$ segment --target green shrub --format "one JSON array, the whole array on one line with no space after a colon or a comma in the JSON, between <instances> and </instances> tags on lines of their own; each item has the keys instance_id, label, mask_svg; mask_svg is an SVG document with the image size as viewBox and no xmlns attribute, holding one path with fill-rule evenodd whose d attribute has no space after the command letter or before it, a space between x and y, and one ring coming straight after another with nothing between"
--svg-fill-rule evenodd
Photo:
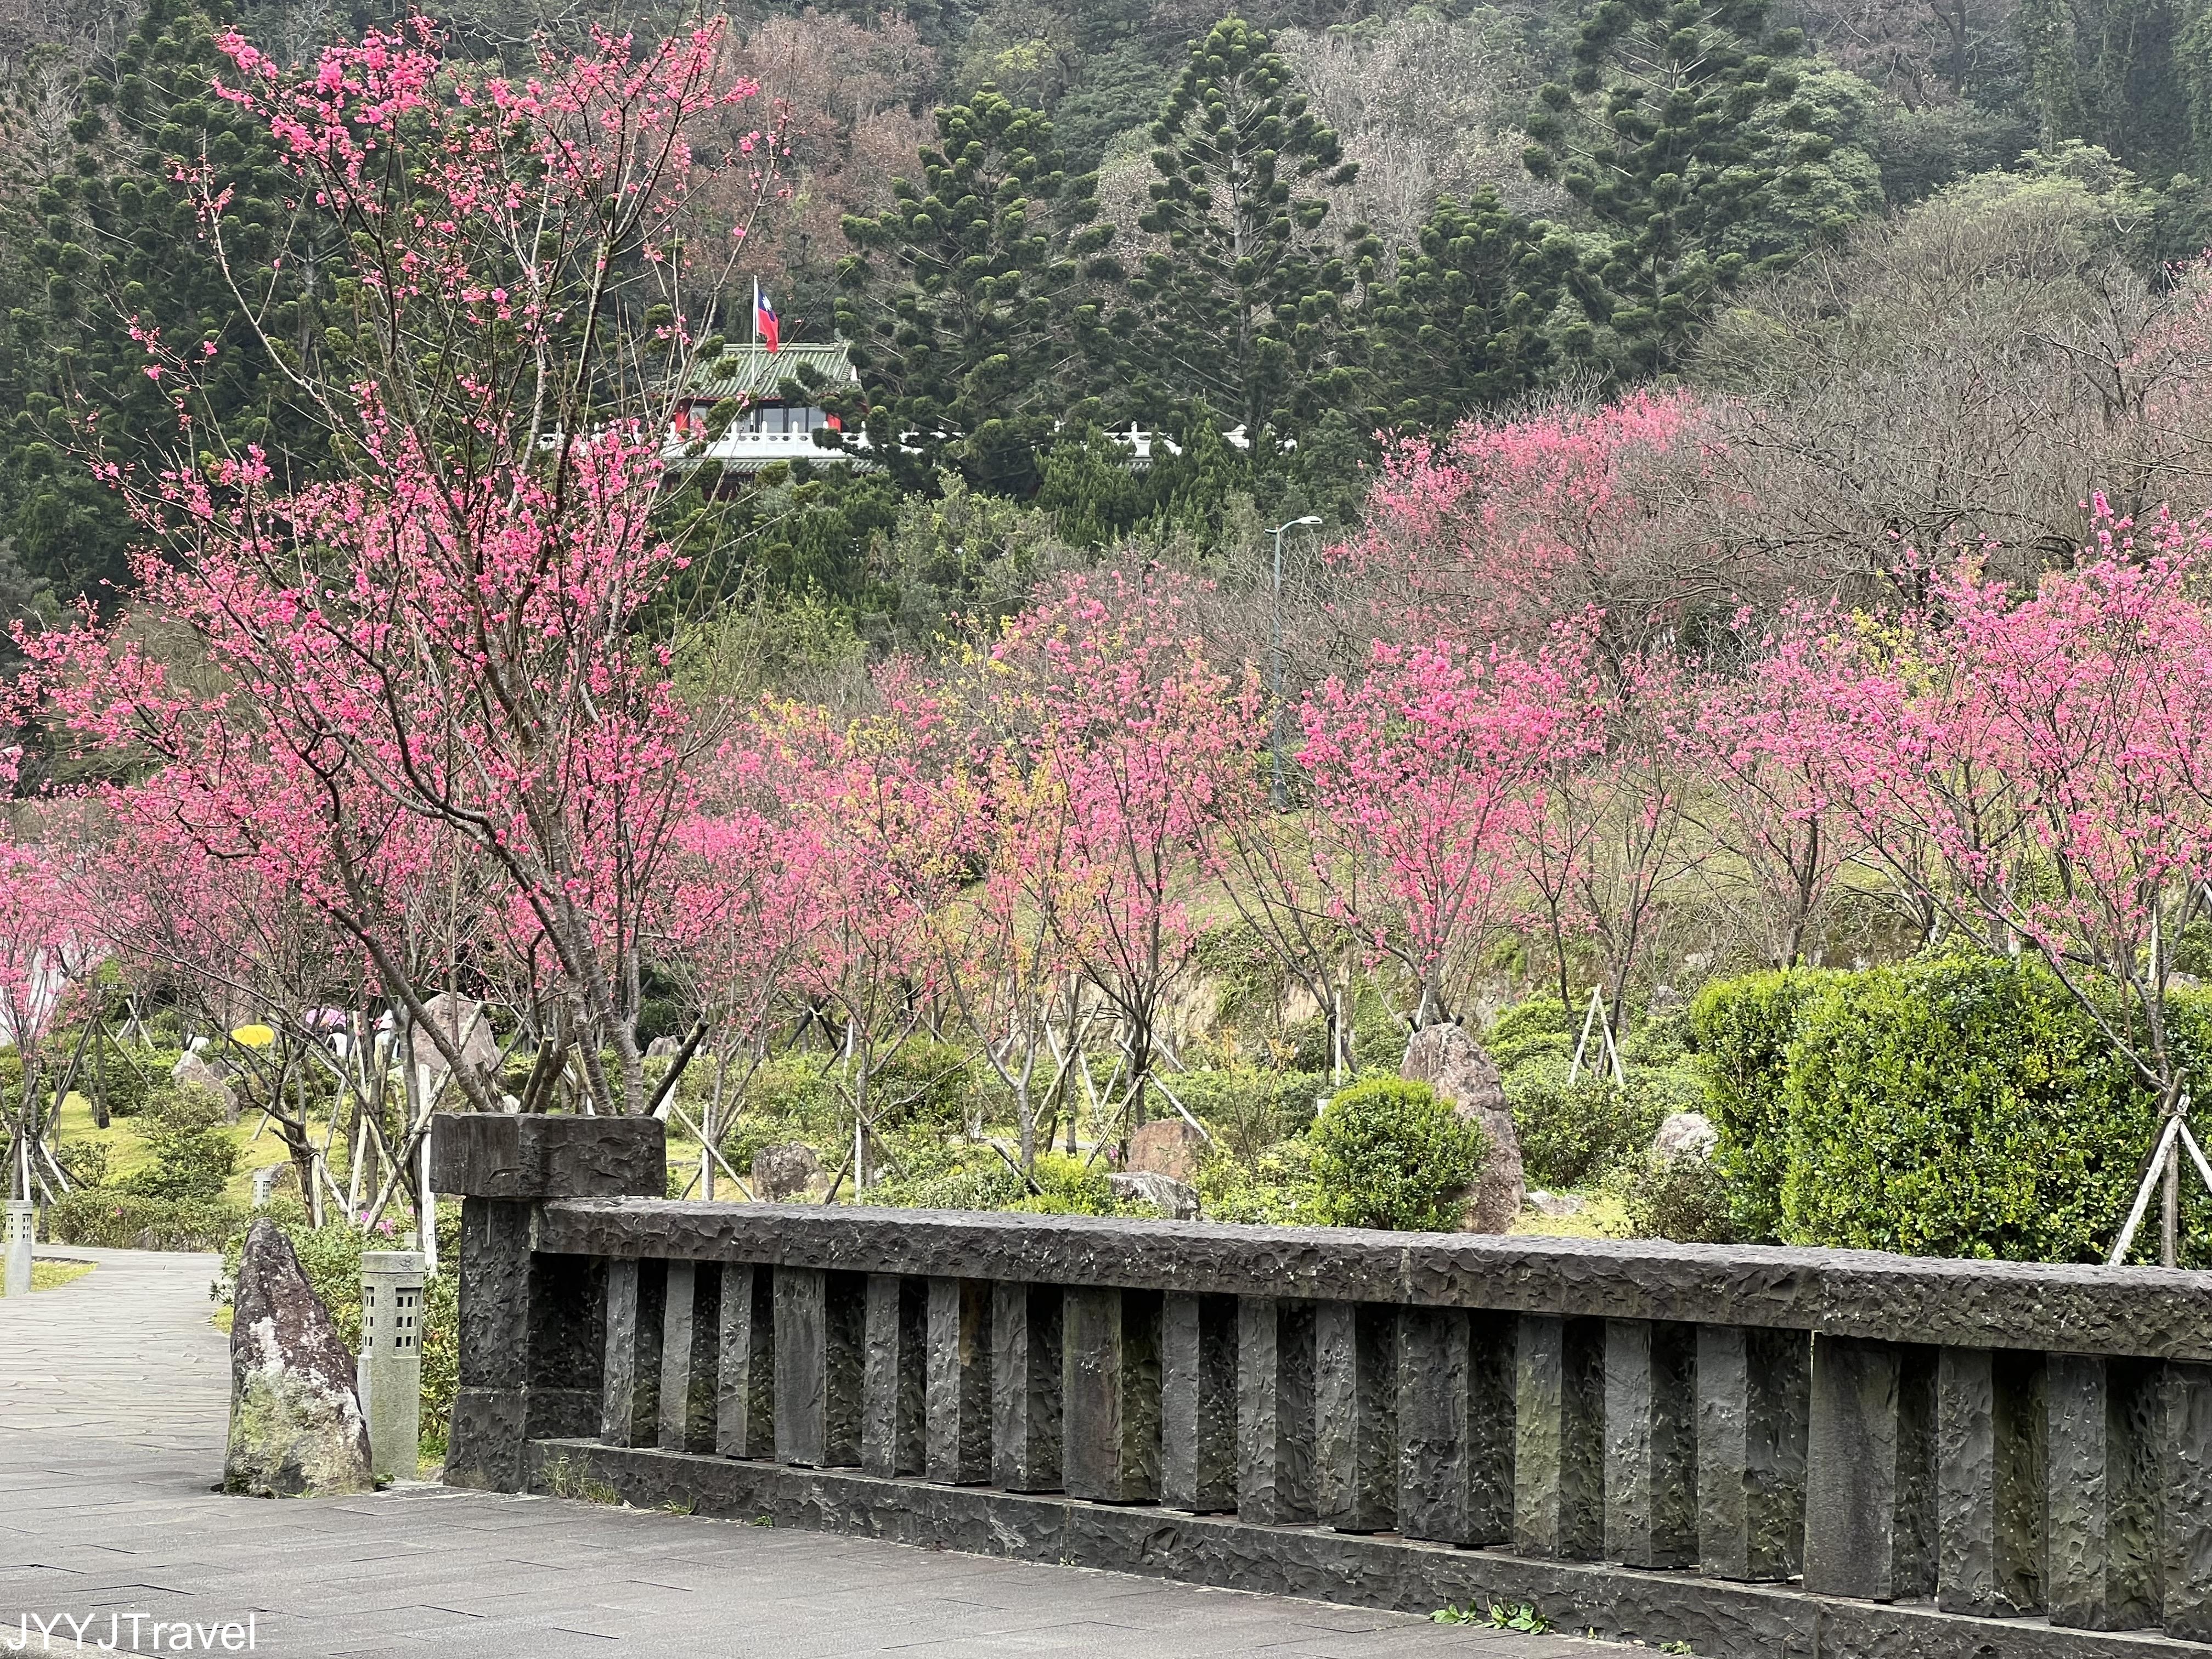
<instances>
[{"instance_id":1,"label":"green shrub","mask_svg":"<svg viewBox=\"0 0 2212 1659\"><path fill-rule=\"evenodd\" d=\"M1008 1208L1024 1196L1027 1190L1018 1172L989 1146L961 1140L951 1141L935 1132L887 1135L891 1171L866 1193L866 1202L890 1206L955 1210L997 1210Z\"/></svg>"},{"instance_id":2,"label":"green shrub","mask_svg":"<svg viewBox=\"0 0 2212 1659\"><path fill-rule=\"evenodd\" d=\"M1201 1158L1194 1183L1200 1194L1203 1216L1209 1220L1270 1225L1326 1225L1319 1188L1313 1170L1316 1146L1309 1134L1281 1139L1249 1164L1224 1147L1210 1148Z\"/></svg>"},{"instance_id":3,"label":"green shrub","mask_svg":"<svg viewBox=\"0 0 2212 1659\"><path fill-rule=\"evenodd\" d=\"M219 1250L242 1232L248 1218L245 1207L220 1200L177 1200L144 1196L111 1187L79 1188L58 1198L47 1210L48 1233L54 1242L107 1248L186 1251Z\"/></svg>"},{"instance_id":4,"label":"green shrub","mask_svg":"<svg viewBox=\"0 0 2212 1659\"><path fill-rule=\"evenodd\" d=\"M1764 972L1709 984L1693 999L1687 1016L1692 1041L1704 1064L1710 1114L1718 1139L1713 1160L1729 1186L1734 1225L1739 1237L1750 1242L1772 1242L1782 1236L1782 1189L1788 1160L1784 1093L1790 1073L1790 1051L1807 1003L1841 977L1826 969L1794 969Z\"/></svg>"},{"instance_id":5,"label":"green shrub","mask_svg":"<svg viewBox=\"0 0 2212 1659\"><path fill-rule=\"evenodd\" d=\"M1954 955L1918 959L1840 978L1803 1009L1792 1048L1786 1102L1789 1165L1783 1186L1784 1236L1792 1242L1954 1256L2093 1261L2107 1248L2130 1199L2154 1128L2153 1098L2051 974L2031 963Z\"/></svg>"},{"instance_id":6,"label":"green shrub","mask_svg":"<svg viewBox=\"0 0 2212 1659\"><path fill-rule=\"evenodd\" d=\"M1425 1084L1390 1078L1376 1078L1352 1085L1336 1095L1310 1130L1321 1215L1332 1224L1401 1230L1444 1231L1457 1229L1464 1214L1466 1190L1477 1180L1489 1149L1487 1138L1476 1122L1461 1117Z\"/></svg>"},{"instance_id":7,"label":"green shrub","mask_svg":"<svg viewBox=\"0 0 2212 1659\"><path fill-rule=\"evenodd\" d=\"M1626 1087L1586 1067L1577 1081L1566 1081L1567 1065L1555 1059L1523 1063L1506 1080L1506 1090L1528 1179L1537 1186L1559 1188L1582 1185L1632 1162L1647 1152L1661 1122L1670 1114L1703 1107L1703 1091L1695 1078L1674 1070L1640 1070L1630 1073Z\"/></svg>"},{"instance_id":8,"label":"green shrub","mask_svg":"<svg viewBox=\"0 0 2212 1659\"><path fill-rule=\"evenodd\" d=\"M1483 1036L1482 1044L1503 1073L1528 1060L1555 1056L1565 1061L1571 1056L1576 1030L1566 1007L1555 998L1539 996L1503 1009Z\"/></svg>"},{"instance_id":9,"label":"green shrub","mask_svg":"<svg viewBox=\"0 0 2212 1659\"><path fill-rule=\"evenodd\" d=\"M872 1066L869 1079L871 1117L886 1127L914 1124L958 1128L969 1112L974 1085L969 1056L958 1048L915 1036L908 1039ZM975 1067L988 1072L988 1062L978 1061Z\"/></svg>"},{"instance_id":10,"label":"green shrub","mask_svg":"<svg viewBox=\"0 0 2212 1659\"><path fill-rule=\"evenodd\" d=\"M102 1142L87 1139L64 1143L56 1153L56 1158L74 1188L98 1188L105 1184L109 1169L109 1148Z\"/></svg>"},{"instance_id":11,"label":"green shrub","mask_svg":"<svg viewBox=\"0 0 2212 1659\"><path fill-rule=\"evenodd\" d=\"M181 1202L207 1202L219 1199L237 1168L240 1150L226 1127L224 1109L219 1097L200 1085L166 1085L149 1094L143 1131L153 1162L118 1183L119 1190L131 1195Z\"/></svg>"},{"instance_id":12,"label":"green shrub","mask_svg":"<svg viewBox=\"0 0 2212 1659\"><path fill-rule=\"evenodd\" d=\"M1649 1154L1628 1169L1622 1188L1624 1206L1635 1235L1687 1243L1735 1243L1729 1185L1725 1176L1710 1158L1689 1155L1666 1158Z\"/></svg>"},{"instance_id":13,"label":"green shrub","mask_svg":"<svg viewBox=\"0 0 2212 1659\"><path fill-rule=\"evenodd\" d=\"M1619 1044L1621 1058L1627 1067L1670 1068L1681 1064L1690 1056L1692 1040L1688 1012L1685 1010L1646 1019L1634 1027Z\"/></svg>"},{"instance_id":14,"label":"green shrub","mask_svg":"<svg viewBox=\"0 0 2212 1659\"><path fill-rule=\"evenodd\" d=\"M849 1121L832 1085L825 1076L822 1056L794 1054L774 1056L757 1068L733 1100L726 1097L723 1109L727 1121L720 1139L724 1156L741 1175L748 1171L754 1154L765 1147L804 1141L821 1151L849 1139Z\"/></svg>"},{"instance_id":15,"label":"green shrub","mask_svg":"<svg viewBox=\"0 0 2212 1659\"><path fill-rule=\"evenodd\" d=\"M175 1059L156 1070L149 1050L129 1050L112 1038L101 1037L87 1054L77 1083L77 1091L89 1097L104 1093L106 1109L113 1117L131 1117L140 1114L157 1082L166 1081Z\"/></svg>"},{"instance_id":16,"label":"green shrub","mask_svg":"<svg viewBox=\"0 0 2212 1659\"><path fill-rule=\"evenodd\" d=\"M1119 1210L1109 1187L1109 1172L1103 1162L1085 1163L1082 1158L1061 1153L1040 1152L1034 1161L1033 1177L1042 1192L1025 1194L1003 1207L1014 1211L1037 1213L1109 1215Z\"/></svg>"}]
</instances>

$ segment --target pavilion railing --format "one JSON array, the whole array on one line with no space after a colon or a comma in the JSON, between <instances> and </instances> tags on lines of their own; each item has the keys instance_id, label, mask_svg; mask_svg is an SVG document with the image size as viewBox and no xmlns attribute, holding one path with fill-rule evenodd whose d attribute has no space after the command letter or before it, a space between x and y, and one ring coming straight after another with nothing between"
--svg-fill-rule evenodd
<instances>
[{"instance_id":1,"label":"pavilion railing","mask_svg":"<svg viewBox=\"0 0 2212 1659\"><path fill-rule=\"evenodd\" d=\"M465 1115L440 1120L433 1147L439 1189L464 1194L461 1376L447 1479L509 1491L577 1468L635 1498L942 1544L1425 1611L1450 1601L1531 1601L1559 1627L1755 1654L2169 1653L2212 1642L2212 1273L1923 1260L1864 1253L665 1200L659 1125L626 1120Z\"/></svg>"}]
</instances>

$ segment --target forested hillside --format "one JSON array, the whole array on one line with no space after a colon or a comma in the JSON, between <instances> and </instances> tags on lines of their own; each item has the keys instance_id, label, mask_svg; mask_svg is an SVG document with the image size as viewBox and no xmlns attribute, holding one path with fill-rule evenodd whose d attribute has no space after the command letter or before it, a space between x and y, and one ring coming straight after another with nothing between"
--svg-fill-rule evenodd
<instances>
[{"instance_id":1,"label":"forested hillside","mask_svg":"<svg viewBox=\"0 0 2212 1659\"><path fill-rule=\"evenodd\" d=\"M862 386L830 404L888 466L796 465L716 484L682 594L696 615L744 616L750 650L784 665L930 642L952 618L1010 611L1036 578L1118 549L1241 582L1258 577L1267 526L1312 513L1323 531L1291 546L1292 586L1311 599L1312 551L1353 528L1392 434L1437 434L1562 397L1589 403L1655 381L1693 387L1729 477L1651 528L1670 556L1711 565L1716 596L1864 571L1866 537L1988 539L2042 560L2075 544L2087 481L2156 483L2193 445L2186 416L2149 408L2192 342L2193 260L2212 232L2212 15L2191 0L1873 0L1446 3L1262 0L1227 20L1198 0L916 0L903 8L752 6L734 19L723 67L760 85L747 114L772 135L708 233L744 234L702 331L743 338L755 278L775 297L787 340L850 342ZM154 0L144 11L86 1L12 7L1 22L0 606L18 616L115 599L131 532L88 456L141 462L170 423L134 329L220 349L203 418L302 479L327 464L289 400L355 347L359 287L322 274L332 233L284 193L266 136L217 92L216 33L233 25L283 63L395 19L365 5ZM684 17L468 0L439 19L459 56L526 68L534 47L612 23L656 39ZM219 252L175 175L204 160L234 195ZM1139 471L1105 434L1135 427L1180 441Z\"/></svg>"}]
</instances>

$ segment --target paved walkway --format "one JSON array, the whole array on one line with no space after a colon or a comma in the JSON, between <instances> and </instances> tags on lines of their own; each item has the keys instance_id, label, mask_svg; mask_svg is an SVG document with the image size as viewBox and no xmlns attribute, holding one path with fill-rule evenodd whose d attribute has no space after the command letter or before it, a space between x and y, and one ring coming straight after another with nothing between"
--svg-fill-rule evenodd
<instances>
[{"instance_id":1,"label":"paved walkway","mask_svg":"<svg viewBox=\"0 0 2212 1659\"><path fill-rule=\"evenodd\" d=\"M1098 1572L927 1552L879 1542L585 1504L405 1485L365 1499L275 1503L218 1495L228 1390L227 1340L208 1323L216 1257L69 1249L100 1265L75 1284L0 1304L0 1654L10 1652L23 1616L96 1616L94 1640L140 1613L140 1648L155 1651L149 1621L253 1620L257 1652L278 1656L569 1659L569 1656L806 1659L894 1652L920 1656L1112 1656L1112 1659L1255 1655L1285 1659L1590 1659L1615 1649Z\"/></svg>"}]
</instances>

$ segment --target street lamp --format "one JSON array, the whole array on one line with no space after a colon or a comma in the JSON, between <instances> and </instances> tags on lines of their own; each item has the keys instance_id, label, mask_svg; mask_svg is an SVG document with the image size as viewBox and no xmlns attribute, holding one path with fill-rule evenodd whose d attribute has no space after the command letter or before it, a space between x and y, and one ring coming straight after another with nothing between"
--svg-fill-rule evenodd
<instances>
[{"instance_id":1,"label":"street lamp","mask_svg":"<svg viewBox=\"0 0 2212 1659\"><path fill-rule=\"evenodd\" d=\"M1272 772L1270 794L1272 807L1279 812L1287 805L1282 730L1284 692L1284 635L1282 605L1282 549L1284 534L1291 528L1320 525L1322 519L1310 514L1276 527L1271 532L1273 540L1273 605L1270 684L1272 702L1271 735Z\"/></svg>"}]
</instances>

